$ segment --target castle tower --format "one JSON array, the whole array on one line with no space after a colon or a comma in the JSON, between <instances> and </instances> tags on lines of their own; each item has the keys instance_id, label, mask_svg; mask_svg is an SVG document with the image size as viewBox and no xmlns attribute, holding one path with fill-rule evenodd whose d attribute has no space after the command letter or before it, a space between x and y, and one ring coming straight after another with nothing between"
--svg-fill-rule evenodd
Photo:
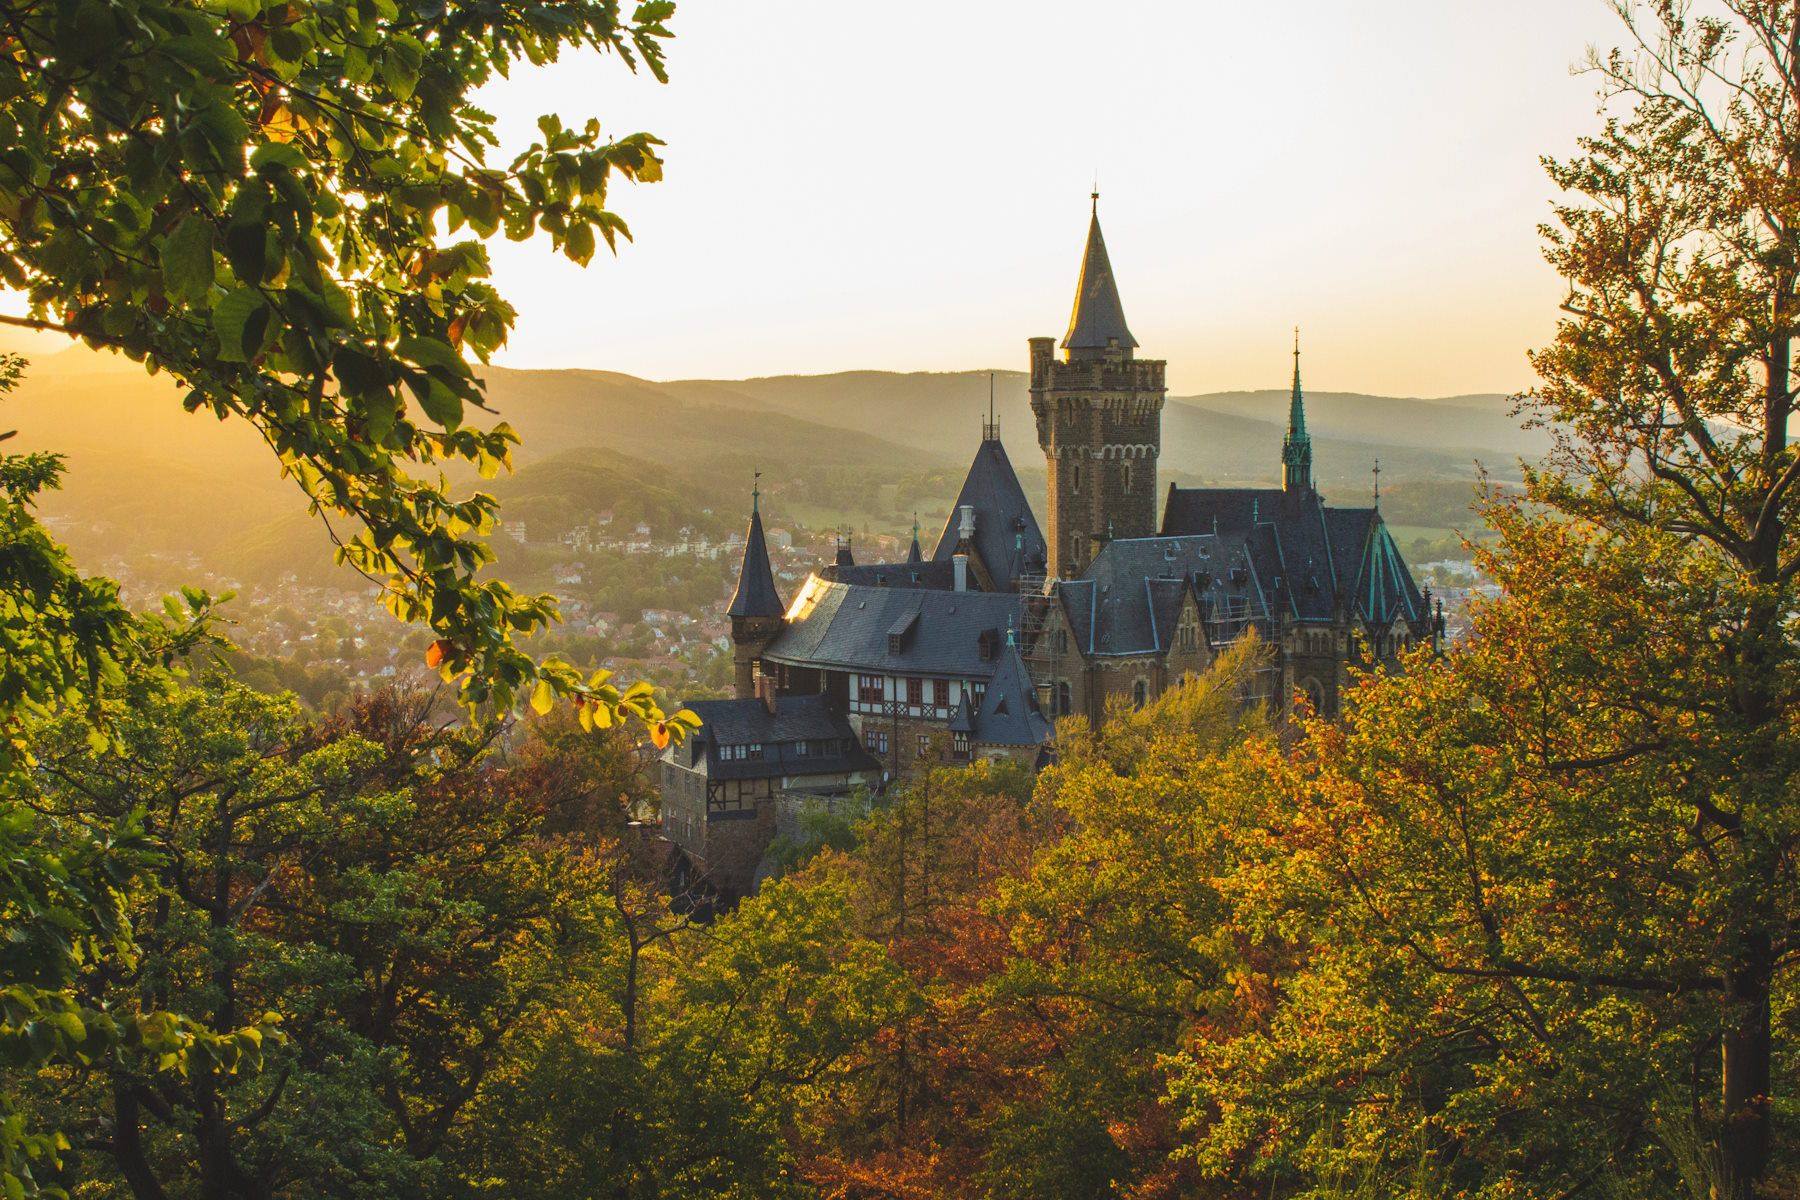
<instances>
[{"instance_id":1,"label":"castle tower","mask_svg":"<svg viewBox=\"0 0 1800 1200\"><path fill-rule=\"evenodd\" d=\"M1294 371L1287 431L1284 439L1282 457L1284 491L1288 493L1304 493L1312 490L1312 445L1306 428L1303 395L1301 386L1299 336L1296 327L1294 351Z\"/></svg>"},{"instance_id":2,"label":"castle tower","mask_svg":"<svg viewBox=\"0 0 1800 1200\"><path fill-rule=\"evenodd\" d=\"M756 679L762 654L783 628L785 607L776 589L759 512L759 488L753 488L753 506L737 588L728 610L734 648L735 694L740 700L756 696Z\"/></svg>"},{"instance_id":3,"label":"castle tower","mask_svg":"<svg viewBox=\"0 0 1800 1200\"><path fill-rule=\"evenodd\" d=\"M1030 338L1030 398L1048 471L1048 571L1054 576L1071 577L1083 570L1106 539L1153 536L1157 527L1157 462L1160 452L1160 416L1166 394L1163 360L1134 360L1136 343L1127 326L1097 216L1096 192L1087 243L1062 361L1055 360L1051 337Z\"/></svg>"}]
</instances>

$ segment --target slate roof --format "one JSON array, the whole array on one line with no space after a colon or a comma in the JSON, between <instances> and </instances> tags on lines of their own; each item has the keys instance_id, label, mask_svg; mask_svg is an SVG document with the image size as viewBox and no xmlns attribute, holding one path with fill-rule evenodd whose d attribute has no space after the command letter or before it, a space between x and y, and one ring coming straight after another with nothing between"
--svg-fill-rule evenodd
<instances>
[{"instance_id":1,"label":"slate roof","mask_svg":"<svg viewBox=\"0 0 1800 1200\"><path fill-rule=\"evenodd\" d=\"M987 679L996 671L1005 634L1019 616L1019 600L1015 594L872 586L827 580L815 575L804 584L785 627L764 653L765 659L790 665L957 679ZM982 658L983 640L993 649L990 657Z\"/></svg>"},{"instance_id":2,"label":"slate roof","mask_svg":"<svg viewBox=\"0 0 1800 1200\"><path fill-rule=\"evenodd\" d=\"M1080 578L1059 583L1058 594L1077 646L1086 657L1162 654L1170 648L1184 597L1191 592L1198 597L1203 618L1267 619L1267 605L1251 554L1243 545L1209 535L1112 540L1105 545Z\"/></svg>"},{"instance_id":3,"label":"slate roof","mask_svg":"<svg viewBox=\"0 0 1800 1200\"><path fill-rule=\"evenodd\" d=\"M1424 619L1424 601L1376 508L1330 508L1314 489L1231 488L1189 489L1170 486L1161 533L1169 535L1215 534L1223 541L1242 544L1272 610L1301 621L1330 621L1341 606L1370 624L1386 624L1399 615L1409 620Z\"/></svg>"},{"instance_id":4,"label":"slate roof","mask_svg":"<svg viewBox=\"0 0 1800 1200\"><path fill-rule=\"evenodd\" d=\"M760 698L690 702L686 706L701 718L701 727L692 737L703 742L709 777L716 779L757 779L790 776L831 775L880 770L880 763L861 746L847 718L833 710L823 694L779 697L773 714ZM764 758L721 760L720 746L761 745ZM795 743L807 742L811 751L826 743L833 752L802 757L795 753Z\"/></svg>"},{"instance_id":5,"label":"slate roof","mask_svg":"<svg viewBox=\"0 0 1800 1200\"><path fill-rule=\"evenodd\" d=\"M736 592L727 611L730 617L760 617L779 616L786 610L776 588L769 559L759 510L753 506Z\"/></svg>"},{"instance_id":6,"label":"slate roof","mask_svg":"<svg viewBox=\"0 0 1800 1200\"><path fill-rule=\"evenodd\" d=\"M1095 209L1092 217L1069 328L1061 344L1064 349L1107 349L1110 340L1116 340L1118 347L1129 349L1139 346L1126 325L1121 302Z\"/></svg>"},{"instance_id":7,"label":"slate roof","mask_svg":"<svg viewBox=\"0 0 1800 1200\"><path fill-rule=\"evenodd\" d=\"M999 588L1010 588L1019 575L1041 573L1046 559L1046 543L1016 473L999 438L983 439L931 557L934 562L950 562L959 542L960 513L963 506L972 506L975 513L974 547Z\"/></svg>"},{"instance_id":8,"label":"slate roof","mask_svg":"<svg viewBox=\"0 0 1800 1200\"><path fill-rule=\"evenodd\" d=\"M953 564L948 561L909 561L905 563L859 564L843 567L832 565L823 568L818 572L824 579L867 586L950 590L954 587Z\"/></svg>"},{"instance_id":9,"label":"slate roof","mask_svg":"<svg viewBox=\"0 0 1800 1200\"><path fill-rule=\"evenodd\" d=\"M1040 746L1052 738L1052 726L1042 712L1026 666L1016 646L1009 643L1003 647L998 666L984 693L981 705L974 718L972 740L979 744L1014 746Z\"/></svg>"}]
</instances>

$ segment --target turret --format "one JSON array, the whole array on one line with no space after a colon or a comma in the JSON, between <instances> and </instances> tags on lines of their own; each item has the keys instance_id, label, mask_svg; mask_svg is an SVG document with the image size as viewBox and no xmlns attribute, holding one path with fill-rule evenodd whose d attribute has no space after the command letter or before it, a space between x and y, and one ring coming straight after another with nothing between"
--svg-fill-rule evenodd
<instances>
[{"instance_id":1,"label":"turret","mask_svg":"<svg viewBox=\"0 0 1800 1200\"><path fill-rule=\"evenodd\" d=\"M1127 325L1098 219L1096 195L1069 329L1061 344L1065 358L1057 362L1049 337L1030 340L1030 391L1039 444L1045 454L1049 483L1048 571L1063 578L1078 575L1092 559L1098 539L1152 537L1158 525L1157 464L1160 453L1160 416L1165 398L1164 361L1134 359L1137 343Z\"/></svg>"},{"instance_id":2,"label":"turret","mask_svg":"<svg viewBox=\"0 0 1800 1200\"><path fill-rule=\"evenodd\" d=\"M1301 493L1312 490L1312 445L1306 428L1303 395L1301 386L1299 336L1296 327L1294 349L1294 369L1288 423L1282 454L1284 492Z\"/></svg>"},{"instance_id":3,"label":"turret","mask_svg":"<svg viewBox=\"0 0 1800 1200\"><path fill-rule=\"evenodd\" d=\"M755 697L762 654L783 628L785 607L776 588L759 511L760 488L753 488L753 505L737 587L728 610L731 623L735 670L734 691L739 699Z\"/></svg>"}]
</instances>

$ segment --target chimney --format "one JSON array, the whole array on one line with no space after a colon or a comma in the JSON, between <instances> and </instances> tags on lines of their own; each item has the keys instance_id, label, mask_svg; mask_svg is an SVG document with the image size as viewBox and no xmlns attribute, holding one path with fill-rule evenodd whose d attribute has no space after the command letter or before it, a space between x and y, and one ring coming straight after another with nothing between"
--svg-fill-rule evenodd
<instances>
[{"instance_id":1,"label":"chimney","mask_svg":"<svg viewBox=\"0 0 1800 1200\"><path fill-rule=\"evenodd\" d=\"M757 677L756 686L757 698L762 700L769 714L774 716L777 712L778 703L774 677L762 674Z\"/></svg>"},{"instance_id":2,"label":"chimney","mask_svg":"<svg viewBox=\"0 0 1800 1200\"><path fill-rule=\"evenodd\" d=\"M953 589L957 592L964 592L968 590L968 560L967 555L959 553L952 556L953 572ZM966 506L964 512L968 511Z\"/></svg>"},{"instance_id":3,"label":"chimney","mask_svg":"<svg viewBox=\"0 0 1800 1200\"><path fill-rule=\"evenodd\" d=\"M959 538L964 541L972 539L975 529L975 511L973 505L961 505L959 509Z\"/></svg>"}]
</instances>

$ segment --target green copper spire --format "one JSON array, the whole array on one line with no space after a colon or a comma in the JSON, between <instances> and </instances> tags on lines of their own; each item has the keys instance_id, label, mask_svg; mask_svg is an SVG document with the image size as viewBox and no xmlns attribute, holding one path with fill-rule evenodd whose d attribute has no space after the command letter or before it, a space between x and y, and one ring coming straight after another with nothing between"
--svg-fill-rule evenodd
<instances>
[{"instance_id":1,"label":"green copper spire","mask_svg":"<svg viewBox=\"0 0 1800 1200\"><path fill-rule=\"evenodd\" d=\"M1294 369L1288 426L1283 445L1283 485L1285 491L1298 492L1311 490L1312 445L1306 427L1300 369L1299 333L1296 326L1294 349Z\"/></svg>"}]
</instances>

